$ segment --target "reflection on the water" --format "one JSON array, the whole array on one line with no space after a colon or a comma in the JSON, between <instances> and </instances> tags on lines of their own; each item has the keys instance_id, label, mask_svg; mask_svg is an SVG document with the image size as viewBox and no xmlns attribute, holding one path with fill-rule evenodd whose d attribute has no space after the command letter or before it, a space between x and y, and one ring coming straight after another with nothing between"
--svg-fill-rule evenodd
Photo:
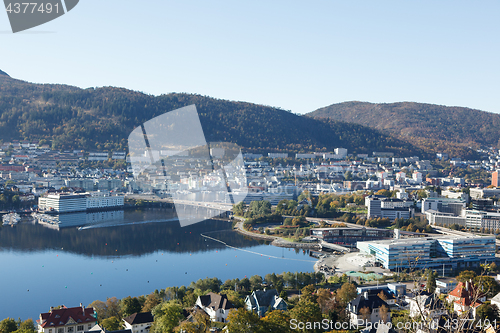
<instances>
[{"instance_id":1,"label":"reflection on the water","mask_svg":"<svg viewBox=\"0 0 500 333\"><path fill-rule=\"evenodd\" d=\"M32 213L33 221L45 227L46 227L58 230L62 228L95 226L99 225L110 226L119 224L124 222L124 210L118 210L116 211L108 211L88 213L82 212L57 215L53 215L37 213Z\"/></svg>"},{"instance_id":2,"label":"reflection on the water","mask_svg":"<svg viewBox=\"0 0 500 333\"><path fill-rule=\"evenodd\" d=\"M125 219L125 214L124 210L103 211L95 212L88 212L68 213L57 215L52 214L36 213L32 213L33 222L52 229L58 230L64 228L77 227L81 230L100 227L111 227L122 226L130 224L157 222L170 222L179 221L178 215L182 214L185 226L187 221L193 221L192 224L213 218L225 219L229 215L227 211L210 207L186 205L178 204L174 214L172 210L168 210L166 215L160 218L155 216L156 220L140 219L141 220Z\"/></svg>"},{"instance_id":3,"label":"reflection on the water","mask_svg":"<svg viewBox=\"0 0 500 333\"><path fill-rule=\"evenodd\" d=\"M186 227L182 228L176 218L175 212L171 209L155 209L66 214L53 217L58 224L53 224L46 222L40 223L40 216L34 224L24 223L19 223L16 228L0 228L0 249L11 249L17 251L40 251L50 249L63 249L70 252L92 256L110 256L141 255L158 251L185 253L191 253L209 250L206 241L200 234L209 234L213 237L224 241L236 247L250 247L264 243L255 240L246 238L232 231L232 226L231 222L220 220L208 220ZM225 247L219 243L210 244L211 249Z\"/></svg>"}]
</instances>

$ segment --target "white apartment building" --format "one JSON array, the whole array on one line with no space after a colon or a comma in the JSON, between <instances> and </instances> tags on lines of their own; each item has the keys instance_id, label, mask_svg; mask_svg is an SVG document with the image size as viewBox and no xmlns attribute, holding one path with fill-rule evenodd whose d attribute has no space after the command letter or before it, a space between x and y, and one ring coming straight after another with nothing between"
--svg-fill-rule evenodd
<instances>
[{"instance_id":1,"label":"white apartment building","mask_svg":"<svg viewBox=\"0 0 500 333\"><path fill-rule=\"evenodd\" d=\"M86 208L89 209L115 207L124 206L124 196L120 195L116 195L112 196L108 194L100 192L91 192L89 197L87 195L86 202Z\"/></svg>"},{"instance_id":2,"label":"white apartment building","mask_svg":"<svg viewBox=\"0 0 500 333\"><path fill-rule=\"evenodd\" d=\"M268 153L268 157L273 158L288 158L288 153Z\"/></svg>"},{"instance_id":3,"label":"white apartment building","mask_svg":"<svg viewBox=\"0 0 500 333\"><path fill-rule=\"evenodd\" d=\"M65 193L50 194L44 197L40 197L38 201L39 209L46 211L52 211L60 213L77 212L89 209L93 209L115 207L120 207L124 205L124 196L120 195L111 196L111 195L99 192L94 192L88 193L75 194Z\"/></svg>"}]
</instances>

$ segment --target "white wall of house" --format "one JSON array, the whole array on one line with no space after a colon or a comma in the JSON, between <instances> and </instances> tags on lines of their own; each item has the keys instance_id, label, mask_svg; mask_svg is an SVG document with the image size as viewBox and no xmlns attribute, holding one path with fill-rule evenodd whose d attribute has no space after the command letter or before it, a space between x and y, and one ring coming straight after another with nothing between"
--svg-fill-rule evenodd
<instances>
[{"instance_id":1,"label":"white wall of house","mask_svg":"<svg viewBox=\"0 0 500 333\"><path fill-rule=\"evenodd\" d=\"M203 309L210 317L212 321L222 322L226 322L227 321L227 317L229 313L229 310L220 309L216 310L206 307L203 306L199 297L196 302L196 305Z\"/></svg>"},{"instance_id":2,"label":"white wall of house","mask_svg":"<svg viewBox=\"0 0 500 333\"><path fill-rule=\"evenodd\" d=\"M149 333L149 329L146 327L150 327L152 323L146 323L131 325L125 321L123 321L123 322L125 329L129 329L133 332L131 333Z\"/></svg>"},{"instance_id":3,"label":"white wall of house","mask_svg":"<svg viewBox=\"0 0 500 333\"><path fill-rule=\"evenodd\" d=\"M83 332L91 329L97 322L93 322L91 323L76 323L73 325L66 325L57 327L57 326L52 327L48 327L42 328L39 324L38 327L38 332L41 333L83 333Z\"/></svg>"},{"instance_id":4,"label":"white wall of house","mask_svg":"<svg viewBox=\"0 0 500 333\"><path fill-rule=\"evenodd\" d=\"M362 325L366 324L365 320L363 319L363 315L358 315L352 312L350 314L350 320L353 325ZM376 309L373 309L368 320L368 321L372 323L379 322L382 320L381 316L380 311L377 307ZM386 322L390 322L391 314L392 313L388 312L384 321Z\"/></svg>"}]
</instances>

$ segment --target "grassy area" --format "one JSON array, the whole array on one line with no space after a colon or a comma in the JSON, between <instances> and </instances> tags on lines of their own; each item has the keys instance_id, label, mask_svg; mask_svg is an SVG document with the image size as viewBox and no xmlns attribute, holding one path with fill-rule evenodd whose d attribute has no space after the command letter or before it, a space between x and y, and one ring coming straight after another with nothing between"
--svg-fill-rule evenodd
<instances>
[{"instance_id":1,"label":"grassy area","mask_svg":"<svg viewBox=\"0 0 500 333\"><path fill-rule=\"evenodd\" d=\"M276 236L286 241L296 243L294 242L299 242L301 241L291 238L286 237L282 237Z\"/></svg>"},{"instance_id":2,"label":"grassy area","mask_svg":"<svg viewBox=\"0 0 500 333\"><path fill-rule=\"evenodd\" d=\"M353 213L361 215L366 215L367 213L367 208L363 206L358 206L354 207L350 207L340 208L341 213L342 212L346 212Z\"/></svg>"}]
</instances>

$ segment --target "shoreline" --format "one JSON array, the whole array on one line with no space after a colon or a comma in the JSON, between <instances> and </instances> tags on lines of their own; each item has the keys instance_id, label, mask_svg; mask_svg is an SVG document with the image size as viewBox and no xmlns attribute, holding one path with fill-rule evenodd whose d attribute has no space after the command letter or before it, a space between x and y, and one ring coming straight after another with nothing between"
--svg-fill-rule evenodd
<instances>
[{"instance_id":1,"label":"shoreline","mask_svg":"<svg viewBox=\"0 0 500 333\"><path fill-rule=\"evenodd\" d=\"M300 243L290 242L280 237L262 234L257 234L243 229L243 220L239 219L240 221L236 223L236 227L233 230L243 235L264 240L271 241L272 246L281 247L299 248L310 249L318 249L320 248L319 244L315 243Z\"/></svg>"},{"instance_id":2,"label":"shoreline","mask_svg":"<svg viewBox=\"0 0 500 333\"><path fill-rule=\"evenodd\" d=\"M271 241L271 245L277 247L286 248L303 249L318 250L320 249L320 245L316 243L300 243L290 242L285 240L280 237L252 233L243 229L243 223L244 219L238 218L238 221L234 229L232 230L242 235L250 237L257 239ZM325 259L330 257L327 253L327 258L318 258L317 259L313 266L314 273L321 272L320 265L322 265ZM323 272L327 278L328 278L327 274Z\"/></svg>"}]
</instances>

